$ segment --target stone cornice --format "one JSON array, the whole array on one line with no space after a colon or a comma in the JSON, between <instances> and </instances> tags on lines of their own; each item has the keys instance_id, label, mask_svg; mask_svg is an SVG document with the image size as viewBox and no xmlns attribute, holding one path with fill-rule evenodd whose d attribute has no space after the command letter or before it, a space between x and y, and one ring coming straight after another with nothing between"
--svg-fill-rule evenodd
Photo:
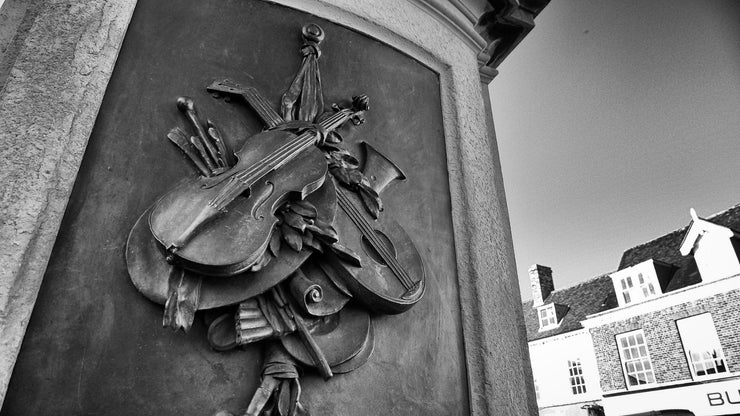
<instances>
[{"instance_id":1,"label":"stone cornice","mask_svg":"<svg viewBox=\"0 0 740 416\"><path fill-rule=\"evenodd\" d=\"M478 55L479 68L482 82L488 83L498 74L497 67L534 27L534 19L550 1L548 0L493 0L488 0L492 10L483 13L478 20L476 30L486 40L486 45Z\"/></svg>"},{"instance_id":2,"label":"stone cornice","mask_svg":"<svg viewBox=\"0 0 740 416\"><path fill-rule=\"evenodd\" d=\"M439 22L448 27L473 50L478 53L478 65L482 82L489 83L498 74L497 67L534 27L534 19L550 1L548 0L489 0L486 9L481 15L476 17L476 12L467 7L465 0L415 0L411 2Z\"/></svg>"},{"instance_id":3,"label":"stone cornice","mask_svg":"<svg viewBox=\"0 0 740 416\"><path fill-rule=\"evenodd\" d=\"M441 23L449 27L473 50L480 50L486 47L486 41L479 33L474 30L475 21L469 20L472 15L464 12L464 5L443 0L413 0L413 3Z\"/></svg>"}]
</instances>

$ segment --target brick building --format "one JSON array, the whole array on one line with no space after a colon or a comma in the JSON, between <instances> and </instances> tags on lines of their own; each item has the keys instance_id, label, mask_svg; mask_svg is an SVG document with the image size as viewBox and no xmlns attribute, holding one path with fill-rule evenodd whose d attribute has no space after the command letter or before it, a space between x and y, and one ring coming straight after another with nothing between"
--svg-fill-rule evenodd
<instances>
[{"instance_id":1,"label":"brick building","mask_svg":"<svg viewBox=\"0 0 740 416\"><path fill-rule=\"evenodd\" d=\"M670 414L681 415L740 415L740 235L740 204L706 219L699 218L693 210L690 225L624 252L617 270L564 290L552 291L552 275L542 283L542 266L534 266L530 271L534 301L523 304L531 357L541 415L587 415L582 408L590 403L602 405L606 415ZM581 360L586 392L573 390L571 374L563 371L559 363L571 355L588 356L582 349L590 346L596 368L591 368L591 358ZM593 377L598 378L598 383L591 383Z\"/></svg>"},{"instance_id":2,"label":"brick building","mask_svg":"<svg viewBox=\"0 0 740 416\"><path fill-rule=\"evenodd\" d=\"M629 250L623 254L618 271L610 274L618 306L593 314L582 322L592 336L606 413L623 415L670 409L686 410L696 415L727 415L740 413L740 289L739 234L733 230L740 229L740 206L736 206L705 220L692 211L692 221L688 226Z\"/></svg>"}]
</instances>

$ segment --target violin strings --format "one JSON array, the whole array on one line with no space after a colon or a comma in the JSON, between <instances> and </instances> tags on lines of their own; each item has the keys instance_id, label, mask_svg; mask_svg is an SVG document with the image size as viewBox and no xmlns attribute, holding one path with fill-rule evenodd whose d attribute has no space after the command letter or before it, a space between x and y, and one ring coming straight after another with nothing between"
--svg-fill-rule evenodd
<instances>
[{"instance_id":1,"label":"violin strings","mask_svg":"<svg viewBox=\"0 0 740 416\"><path fill-rule=\"evenodd\" d=\"M386 249L384 253L380 253L391 259L392 266L397 266L402 269L402 267L397 262L395 258L389 250L385 246L378 236L377 236L372 227L363 215L359 212L359 208L357 208L343 191L339 190L337 192L341 192L341 202L345 211L349 210L353 212L347 214L353 214L354 218L352 218L356 223L359 222L358 226L364 226L363 234L369 234L365 236L378 246L378 250Z\"/></svg>"},{"instance_id":2,"label":"violin strings","mask_svg":"<svg viewBox=\"0 0 740 416\"><path fill-rule=\"evenodd\" d=\"M358 210L344 192L338 189L340 205L361 231L373 244L378 252L407 290L409 290L415 283L402 266L387 248L379 238L365 218Z\"/></svg>"},{"instance_id":3,"label":"violin strings","mask_svg":"<svg viewBox=\"0 0 740 416\"><path fill-rule=\"evenodd\" d=\"M285 149L291 146L295 147L284 152L286 155L297 150L300 152L309 147L313 140L313 136L309 133L304 133L277 149L270 155L261 162L264 165L268 165L274 161L277 160L287 161L281 153ZM335 128L334 124L339 122L346 118L346 112L340 112L321 123L322 127L328 130ZM257 167L247 170L236 175L240 180L245 179L255 170L261 168L258 164ZM276 166L270 168L278 167L277 163ZM293 145L298 145L297 148ZM310 138L312 140L306 140Z\"/></svg>"},{"instance_id":4,"label":"violin strings","mask_svg":"<svg viewBox=\"0 0 740 416\"><path fill-rule=\"evenodd\" d=\"M257 180L273 170L278 168L292 159L311 145L313 141L313 135L310 133L303 133L294 139L284 144L257 164L244 171L234 175L235 180L241 183L235 183L234 179L221 190L209 203L216 208L221 210L236 197ZM341 111L321 123L322 127L329 130L336 128L335 124L342 122L347 116L347 112Z\"/></svg>"},{"instance_id":5,"label":"violin strings","mask_svg":"<svg viewBox=\"0 0 740 416\"><path fill-rule=\"evenodd\" d=\"M245 95L249 95L252 100L248 99L248 100L258 113L265 115L271 115L275 112L268 104L264 102L263 98L253 90L249 88L245 90Z\"/></svg>"},{"instance_id":6,"label":"violin strings","mask_svg":"<svg viewBox=\"0 0 740 416\"><path fill-rule=\"evenodd\" d=\"M414 282L397 261L395 257L389 252L385 246L379 239L372 228L367 222L365 218L359 213L357 208L351 203L345 195L341 196L345 199L340 199L340 204L348 215L368 239L375 245L378 252L394 273L402 284L408 290L413 286Z\"/></svg>"}]
</instances>

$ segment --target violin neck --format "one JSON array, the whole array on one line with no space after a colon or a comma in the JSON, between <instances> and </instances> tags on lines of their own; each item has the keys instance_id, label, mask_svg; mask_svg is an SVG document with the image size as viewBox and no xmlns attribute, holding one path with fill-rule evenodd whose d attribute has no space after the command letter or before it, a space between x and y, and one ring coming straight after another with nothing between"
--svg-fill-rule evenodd
<instances>
[{"instance_id":1,"label":"violin neck","mask_svg":"<svg viewBox=\"0 0 740 416\"><path fill-rule=\"evenodd\" d=\"M268 128L272 128L276 127L284 122L283 118L279 115L255 88L244 88L240 93L245 100L255 111L266 125Z\"/></svg>"},{"instance_id":2,"label":"violin neck","mask_svg":"<svg viewBox=\"0 0 740 416\"><path fill-rule=\"evenodd\" d=\"M326 132L330 132L338 128L350 118L352 112L343 109L321 121L319 124Z\"/></svg>"}]
</instances>

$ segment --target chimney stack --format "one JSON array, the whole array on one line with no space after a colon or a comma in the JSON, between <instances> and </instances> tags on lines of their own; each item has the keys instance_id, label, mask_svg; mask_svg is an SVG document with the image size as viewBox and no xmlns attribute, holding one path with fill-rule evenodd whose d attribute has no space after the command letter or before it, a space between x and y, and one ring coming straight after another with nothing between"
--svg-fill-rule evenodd
<instances>
[{"instance_id":1,"label":"chimney stack","mask_svg":"<svg viewBox=\"0 0 740 416\"><path fill-rule=\"evenodd\" d=\"M550 267L534 264L528 270L531 284L531 288L533 299L533 307L537 307L543 305L544 301L554 289L554 286L552 274L552 270Z\"/></svg>"}]
</instances>

